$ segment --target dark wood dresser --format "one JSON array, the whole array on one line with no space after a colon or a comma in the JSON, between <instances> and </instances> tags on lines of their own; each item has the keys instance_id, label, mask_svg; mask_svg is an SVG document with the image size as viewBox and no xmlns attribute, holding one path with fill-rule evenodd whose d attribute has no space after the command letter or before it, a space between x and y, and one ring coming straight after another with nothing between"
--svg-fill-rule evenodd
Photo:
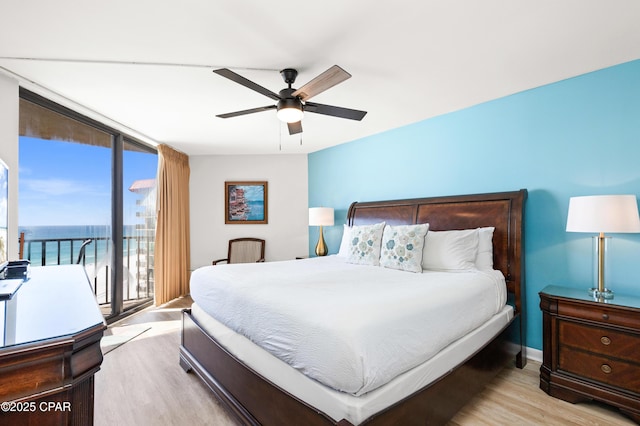
<instances>
[{"instance_id":1,"label":"dark wood dresser","mask_svg":"<svg viewBox=\"0 0 640 426\"><path fill-rule=\"evenodd\" d=\"M13 425L93 425L94 400L94 374L99 370L102 360L100 341L106 327L84 269L81 265L35 267L31 269L31 278L23 284L10 300L0 301L0 424Z\"/></svg>"},{"instance_id":2,"label":"dark wood dresser","mask_svg":"<svg viewBox=\"0 0 640 426\"><path fill-rule=\"evenodd\" d=\"M595 400L615 406L640 424L640 298L616 294L612 300L596 300L588 295L586 290L574 289L549 285L540 292L540 305L543 316L543 363L540 370L540 388L550 395L573 403L589 400Z\"/></svg>"}]
</instances>

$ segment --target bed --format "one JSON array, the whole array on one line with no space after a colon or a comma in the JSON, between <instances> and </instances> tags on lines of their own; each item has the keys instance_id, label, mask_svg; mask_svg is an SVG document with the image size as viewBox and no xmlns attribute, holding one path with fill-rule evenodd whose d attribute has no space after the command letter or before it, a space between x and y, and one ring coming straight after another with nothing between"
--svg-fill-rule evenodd
<instances>
[{"instance_id":1,"label":"bed","mask_svg":"<svg viewBox=\"0 0 640 426\"><path fill-rule=\"evenodd\" d=\"M523 221L526 190L510 192L375 202L352 203L347 215L347 225L360 227L384 222L391 226L429 223L429 231L461 230L494 227L492 242L493 267L503 279L504 296L509 305L494 312L468 335L443 344L438 353L415 365L408 365L399 372L387 372L394 377L377 382L364 373L363 385L350 388L350 383L323 382L324 377L311 374L291 360L283 361L251 340L233 331L228 324L211 316L211 310L223 310L225 303L206 307L203 286L196 286L196 299L201 301L183 312L182 342L180 348L180 364L187 371L194 371L243 424L279 425L283 424L336 425L444 424L510 361L520 368L526 363L524 333L524 300ZM330 255L327 259L298 260L251 266L267 268L256 273L266 276L268 269L295 278L307 269L311 272L327 271L348 276L356 268ZM377 330L392 326L393 317L367 317L367 311L352 307L357 319L367 318ZM410 280L419 275L439 275L392 271L384 268L365 266L357 274L378 268L389 284L402 274ZM259 288L252 286L252 274L237 282L251 294L259 293ZM316 313L324 323L332 323L333 311ZM203 280L211 272L219 275L220 271L197 270L193 274ZM328 345L339 355L339 338ZM370 347L386 350L383 344L374 341ZM374 366L376 372L388 367L382 362ZM389 339L389 350L401 344ZM266 330L267 339L273 340L273 330ZM304 357L312 357L315 350L308 350ZM210 293L213 301L221 296L217 293ZM305 348L299 341L292 341L294 346ZM360 362L352 371L357 372L363 367ZM294 291L294 287L284 287L284 291ZM428 294L413 298L429 299ZM277 342L292 340L287 336ZM397 351L390 356L396 361ZM425 316L421 321L433 321ZM276 299L265 304L273 305ZM471 298L479 299L479 293Z\"/></svg>"}]
</instances>

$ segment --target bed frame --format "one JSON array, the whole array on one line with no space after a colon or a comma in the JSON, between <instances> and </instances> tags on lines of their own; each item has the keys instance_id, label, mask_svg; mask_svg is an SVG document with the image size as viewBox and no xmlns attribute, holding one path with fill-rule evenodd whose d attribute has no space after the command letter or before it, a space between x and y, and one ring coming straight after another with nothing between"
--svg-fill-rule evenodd
<instances>
[{"instance_id":1,"label":"bed frame","mask_svg":"<svg viewBox=\"0 0 640 426\"><path fill-rule=\"evenodd\" d=\"M353 203L348 210L347 224L360 225L385 221L390 225L430 223L430 230L447 230L494 226L494 268L502 271L507 280L508 300L515 308L514 318L502 333L474 355L440 379L364 421L362 425L407 425L444 424L491 380L507 363L515 361L517 367L522 368L526 362L525 322L524 251L524 207L527 191L523 191L374 202ZM228 352L213 338L207 334L186 309L183 313L182 339L180 349L180 364L187 372L194 371L208 386L223 404L227 406L243 425L274 425L293 424L350 426L350 422L343 420L336 422L323 413L267 380Z\"/></svg>"}]
</instances>

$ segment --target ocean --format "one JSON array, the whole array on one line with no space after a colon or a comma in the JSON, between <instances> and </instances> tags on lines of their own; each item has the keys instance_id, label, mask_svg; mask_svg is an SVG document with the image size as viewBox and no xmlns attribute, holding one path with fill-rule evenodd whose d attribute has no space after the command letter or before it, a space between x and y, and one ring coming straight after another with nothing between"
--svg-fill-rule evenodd
<instances>
[{"instance_id":1,"label":"ocean","mask_svg":"<svg viewBox=\"0 0 640 426\"><path fill-rule=\"evenodd\" d=\"M19 227L19 233L25 232L25 239L30 240L54 239L73 238L83 238L106 237L110 236L110 231L111 227L106 225L74 225L72 226L41 226Z\"/></svg>"},{"instance_id":2,"label":"ocean","mask_svg":"<svg viewBox=\"0 0 640 426\"><path fill-rule=\"evenodd\" d=\"M23 257L30 259L33 266L42 266L43 243L45 247L45 265L66 264L75 263L83 240L90 238L94 241L85 248L85 260L86 264L109 262L107 258L111 248L110 233L111 227L104 225L77 225L73 226L41 226L19 227L19 233L24 232L25 243ZM126 225L124 231L124 237L135 237L137 232L135 225ZM129 240L125 238L124 254L128 249L127 244Z\"/></svg>"},{"instance_id":3,"label":"ocean","mask_svg":"<svg viewBox=\"0 0 640 426\"><path fill-rule=\"evenodd\" d=\"M249 211L247 216L247 220L264 220L264 203L262 200L258 201L251 200L247 202L249 207Z\"/></svg>"}]
</instances>

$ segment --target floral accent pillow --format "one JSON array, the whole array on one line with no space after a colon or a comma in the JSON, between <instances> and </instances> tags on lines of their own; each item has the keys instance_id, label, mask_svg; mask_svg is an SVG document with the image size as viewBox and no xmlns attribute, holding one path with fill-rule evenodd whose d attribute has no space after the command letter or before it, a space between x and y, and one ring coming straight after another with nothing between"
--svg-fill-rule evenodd
<instances>
[{"instance_id":1,"label":"floral accent pillow","mask_svg":"<svg viewBox=\"0 0 640 426\"><path fill-rule=\"evenodd\" d=\"M380 248L385 221L372 225L355 226L351 227L350 237L348 262L358 264L379 266Z\"/></svg>"},{"instance_id":2,"label":"floral accent pillow","mask_svg":"<svg viewBox=\"0 0 640 426\"><path fill-rule=\"evenodd\" d=\"M429 224L421 224L417 225L387 226L384 229L381 249L380 264L383 267L413 272L422 272L422 260L425 237L429 228Z\"/></svg>"}]
</instances>

